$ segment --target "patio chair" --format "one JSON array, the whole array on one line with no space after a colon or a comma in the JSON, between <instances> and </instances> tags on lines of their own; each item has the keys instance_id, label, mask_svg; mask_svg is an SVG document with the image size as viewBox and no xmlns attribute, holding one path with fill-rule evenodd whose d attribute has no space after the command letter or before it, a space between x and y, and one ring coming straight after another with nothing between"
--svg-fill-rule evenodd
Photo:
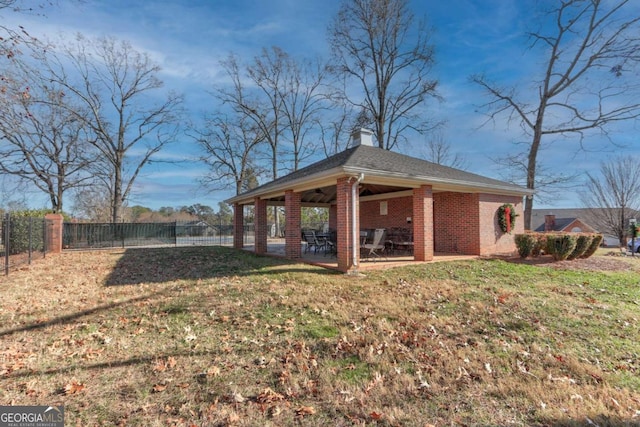
<instances>
[{"instance_id":1,"label":"patio chair","mask_svg":"<svg viewBox=\"0 0 640 427\"><path fill-rule=\"evenodd\" d=\"M321 242L316 236L314 230L303 230L303 239L307 244L305 248L305 253L307 253L313 246L314 250L314 255L319 250L317 249L326 247L324 241Z\"/></svg>"},{"instance_id":2,"label":"patio chair","mask_svg":"<svg viewBox=\"0 0 640 427\"><path fill-rule=\"evenodd\" d=\"M362 247L364 250L364 255L366 259L373 257L374 260L383 256L386 258L384 254L385 247L386 229L376 229L374 233L373 242L371 243L365 243Z\"/></svg>"},{"instance_id":3,"label":"patio chair","mask_svg":"<svg viewBox=\"0 0 640 427\"><path fill-rule=\"evenodd\" d=\"M337 257L337 234L336 230L328 230L327 234L326 232L327 237L325 240L325 257L327 253L331 255L331 257Z\"/></svg>"}]
</instances>

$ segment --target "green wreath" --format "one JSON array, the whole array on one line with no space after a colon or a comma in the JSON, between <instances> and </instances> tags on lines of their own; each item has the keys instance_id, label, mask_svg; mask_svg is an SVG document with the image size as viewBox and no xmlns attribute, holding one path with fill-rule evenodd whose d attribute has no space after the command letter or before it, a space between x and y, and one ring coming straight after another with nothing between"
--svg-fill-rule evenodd
<instances>
[{"instance_id":1,"label":"green wreath","mask_svg":"<svg viewBox=\"0 0 640 427\"><path fill-rule=\"evenodd\" d=\"M498 208L498 220L500 228L504 233L510 233L514 229L517 216L518 216L514 207L512 204L507 203L503 205Z\"/></svg>"}]
</instances>

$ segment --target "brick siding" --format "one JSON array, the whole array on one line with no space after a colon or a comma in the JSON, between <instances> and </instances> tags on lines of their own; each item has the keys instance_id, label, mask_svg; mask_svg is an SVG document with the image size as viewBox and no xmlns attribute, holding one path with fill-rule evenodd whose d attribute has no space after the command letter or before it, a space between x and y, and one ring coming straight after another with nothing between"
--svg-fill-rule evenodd
<instances>
[{"instance_id":1,"label":"brick siding","mask_svg":"<svg viewBox=\"0 0 640 427\"><path fill-rule=\"evenodd\" d=\"M436 252L472 255L480 255L480 248L479 229L481 228L479 220L478 195L469 193L442 192L434 194L434 244Z\"/></svg>"},{"instance_id":2,"label":"brick siding","mask_svg":"<svg viewBox=\"0 0 640 427\"><path fill-rule=\"evenodd\" d=\"M301 194L297 193L292 190L287 190L285 193L285 213L286 217L285 236L285 256L293 259L301 257Z\"/></svg>"},{"instance_id":3,"label":"brick siding","mask_svg":"<svg viewBox=\"0 0 640 427\"><path fill-rule=\"evenodd\" d=\"M412 228L411 224L407 224L406 217L413 217L413 200L410 196L380 200L360 202L360 226L362 229L385 228L389 229L393 227ZM380 215L380 204L383 200L387 202L387 215Z\"/></svg>"},{"instance_id":4,"label":"brick siding","mask_svg":"<svg viewBox=\"0 0 640 427\"><path fill-rule=\"evenodd\" d=\"M338 267L340 271L347 272L352 272L357 267L353 263L353 252L351 218L352 214L351 209L351 184L348 177L337 179L337 202L336 206L337 236L337 240L336 244ZM356 222L355 226L359 231L360 227L358 220L360 209L356 201ZM355 198L359 199L357 193Z\"/></svg>"},{"instance_id":5,"label":"brick siding","mask_svg":"<svg viewBox=\"0 0 640 427\"><path fill-rule=\"evenodd\" d=\"M514 234L524 233L524 226L523 203L521 197L513 196L503 196L483 193L479 194L479 198L480 234L480 255L515 254L516 250L514 239ZM499 207L506 203L511 203L515 208L518 216L515 222L515 226L511 233L503 233L499 226L497 212Z\"/></svg>"},{"instance_id":6,"label":"brick siding","mask_svg":"<svg viewBox=\"0 0 640 427\"><path fill-rule=\"evenodd\" d=\"M242 249L244 245L244 206L236 203L234 205L234 217L233 242L234 248L238 249Z\"/></svg>"},{"instance_id":7,"label":"brick siding","mask_svg":"<svg viewBox=\"0 0 640 427\"><path fill-rule=\"evenodd\" d=\"M434 205L432 187L424 185L419 188L413 190L413 216L412 218L414 234L414 260L419 261L429 261L433 259L434 251L434 216L433 207Z\"/></svg>"},{"instance_id":8,"label":"brick siding","mask_svg":"<svg viewBox=\"0 0 640 427\"><path fill-rule=\"evenodd\" d=\"M267 220L267 201L259 198L254 198L255 216L255 253L259 254L263 254L267 252L267 237L268 233Z\"/></svg>"}]
</instances>

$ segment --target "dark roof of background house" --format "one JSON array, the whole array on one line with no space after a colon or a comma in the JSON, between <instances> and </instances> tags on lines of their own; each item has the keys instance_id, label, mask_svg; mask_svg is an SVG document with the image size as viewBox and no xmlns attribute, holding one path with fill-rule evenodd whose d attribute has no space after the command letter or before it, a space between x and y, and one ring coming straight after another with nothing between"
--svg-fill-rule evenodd
<instances>
[{"instance_id":1,"label":"dark roof of background house","mask_svg":"<svg viewBox=\"0 0 640 427\"><path fill-rule=\"evenodd\" d=\"M542 231L544 231L545 215L556 215L556 225L560 219L570 219L574 220L579 218L588 225L595 229L597 231L602 232L602 226L599 226L597 219L593 215L592 210L588 208L567 208L555 209L552 208L548 209L532 209L531 226L532 230L539 231L542 226Z\"/></svg>"},{"instance_id":2,"label":"dark roof of background house","mask_svg":"<svg viewBox=\"0 0 640 427\"><path fill-rule=\"evenodd\" d=\"M552 231L562 231L573 222L580 218L555 218L555 222L554 227ZM544 232L545 230L545 224L544 222L534 230L537 232ZM584 224L587 225L589 224Z\"/></svg>"},{"instance_id":3,"label":"dark roof of background house","mask_svg":"<svg viewBox=\"0 0 640 427\"><path fill-rule=\"evenodd\" d=\"M281 177L242 194L242 196L248 196L254 193L259 194L287 183L296 181L332 169L342 167L348 169L359 169L373 171L378 175L386 173L400 174L405 177L409 178L413 177L422 179L431 178L458 183L467 183L522 192L525 195L529 190L517 185L438 164L399 153L365 145L358 145Z\"/></svg>"}]
</instances>

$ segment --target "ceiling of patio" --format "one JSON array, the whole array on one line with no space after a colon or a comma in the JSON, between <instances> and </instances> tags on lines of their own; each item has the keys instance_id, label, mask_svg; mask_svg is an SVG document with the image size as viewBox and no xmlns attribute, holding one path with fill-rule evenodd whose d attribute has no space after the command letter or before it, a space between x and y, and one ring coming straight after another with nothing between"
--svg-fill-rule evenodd
<instances>
[{"instance_id":1,"label":"ceiling of patio","mask_svg":"<svg viewBox=\"0 0 640 427\"><path fill-rule=\"evenodd\" d=\"M306 191L301 193L301 202L305 204L316 204L321 205L335 203L337 196L337 187L335 186L327 186ZM407 190L407 187L392 186L386 185L364 183L359 185L359 196L362 197L390 193ZM269 200L273 202L284 202L284 195L271 198Z\"/></svg>"}]
</instances>

